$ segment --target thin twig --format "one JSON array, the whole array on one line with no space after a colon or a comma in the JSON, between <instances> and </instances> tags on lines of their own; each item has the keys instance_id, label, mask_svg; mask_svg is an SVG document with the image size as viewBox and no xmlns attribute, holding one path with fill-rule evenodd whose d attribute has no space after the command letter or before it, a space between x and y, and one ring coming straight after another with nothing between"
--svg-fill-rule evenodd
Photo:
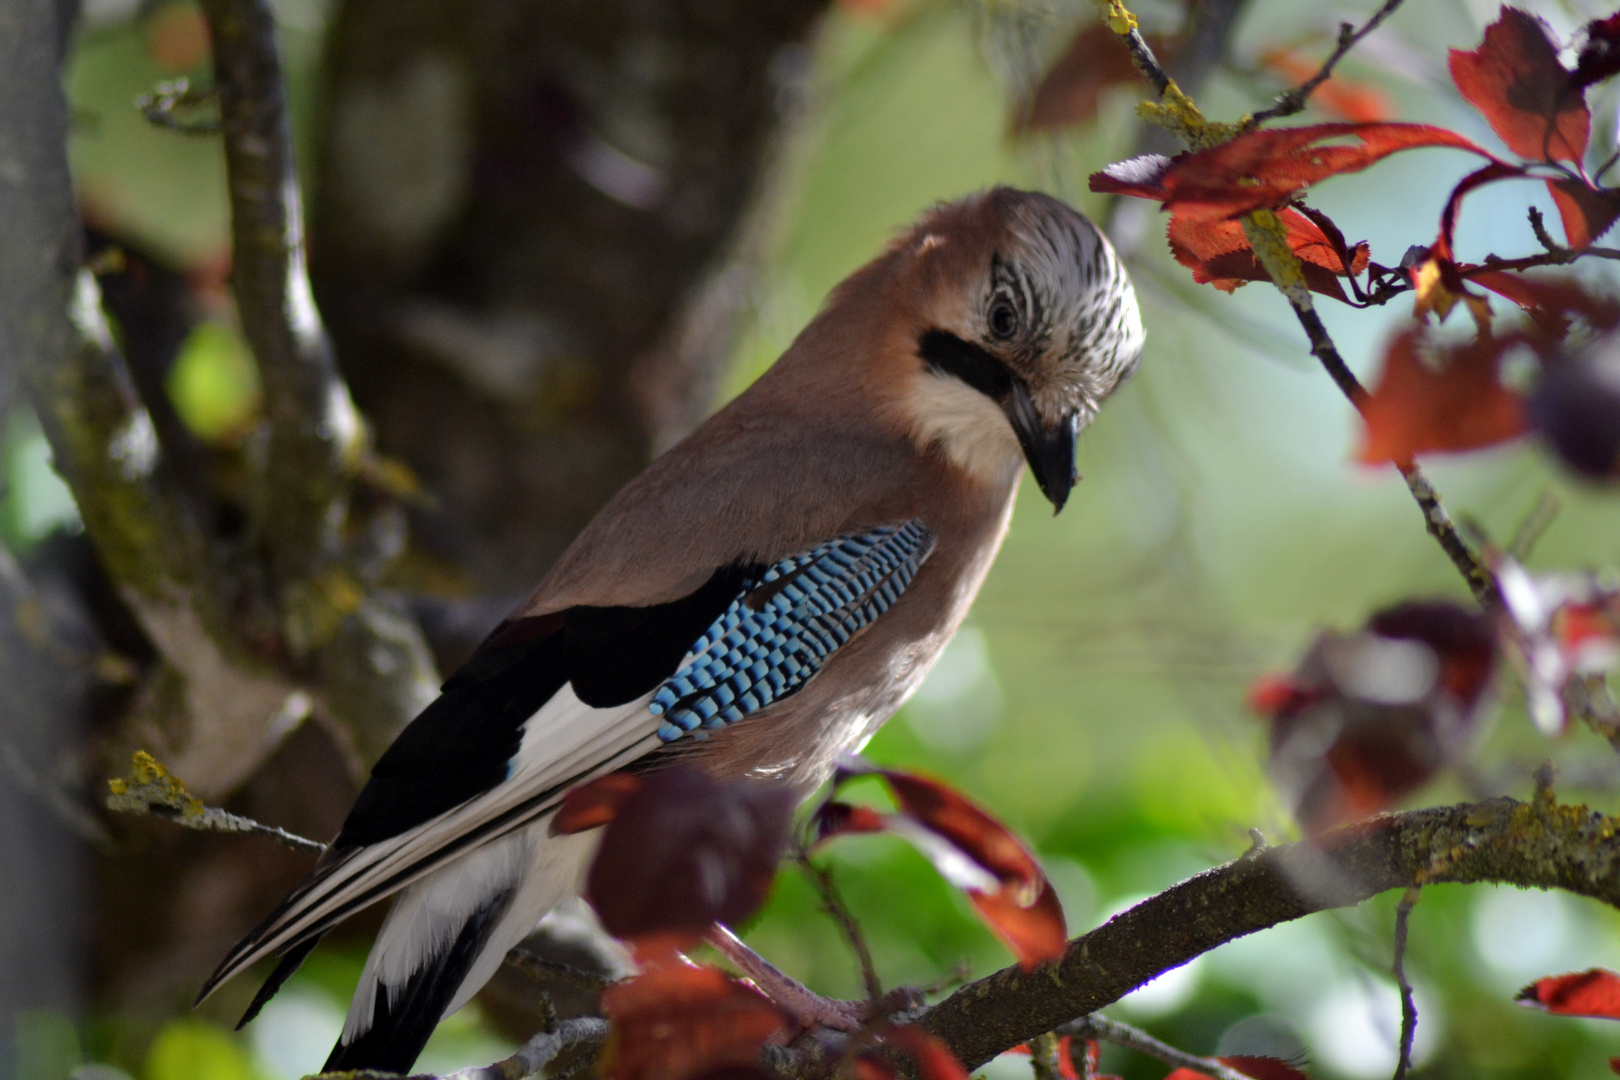
<instances>
[{"instance_id":1,"label":"thin twig","mask_svg":"<svg viewBox=\"0 0 1620 1080\"><path fill-rule=\"evenodd\" d=\"M1404 969L1405 956L1407 947L1410 915L1420 896L1420 888L1414 887L1406 891L1396 909L1394 936L1394 952L1392 970L1400 990L1402 1015L1399 1054L1393 1080L1404 1080L1411 1066L1411 1057L1418 1017L1413 990Z\"/></svg>"},{"instance_id":2,"label":"thin twig","mask_svg":"<svg viewBox=\"0 0 1620 1080\"><path fill-rule=\"evenodd\" d=\"M553 1030L535 1035L511 1056L487 1066L464 1069L445 1076L442 1080L522 1080L544 1074L549 1080L567 1080L593 1065L607 1040L609 1026L607 1021L596 1018L577 1018L558 1023Z\"/></svg>"},{"instance_id":3,"label":"thin twig","mask_svg":"<svg viewBox=\"0 0 1620 1080\"><path fill-rule=\"evenodd\" d=\"M1216 1080L1247 1080L1244 1076L1215 1059L1193 1055L1161 1041L1135 1027L1095 1013L1057 1028L1055 1034L1070 1035L1080 1039L1095 1039L1132 1050L1158 1060L1175 1068L1186 1068L1202 1073Z\"/></svg>"},{"instance_id":4,"label":"thin twig","mask_svg":"<svg viewBox=\"0 0 1620 1080\"><path fill-rule=\"evenodd\" d=\"M796 852L795 859L818 894L824 911L831 916L857 959L868 1000L875 1003L884 997L883 991L869 947L853 915L844 904L834 884L830 869L816 866L810 859L808 851L801 847Z\"/></svg>"},{"instance_id":5,"label":"thin twig","mask_svg":"<svg viewBox=\"0 0 1620 1080\"><path fill-rule=\"evenodd\" d=\"M1276 104L1252 115L1252 124L1258 125L1272 119L1293 115L1303 111L1311 94L1330 78L1336 65L1350 50L1375 29L1401 5L1404 0L1387 0L1358 31L1349 23L1341 24L1337 42L1333 51L1314 75L1278 97Z\"/></svg>"},{"instance_id":6,"label":"thin twig","mask_svg":"<svg viewBox=\"0 0 1620 1080\"><path fill-rule=\"evenodd\" d=\"M163 765L144 752L137 752L133 758L133 780L116 779L109 781L109 792L105 804L110 810L135 816L157 816L186 828L202 831L253 835L272 840L300 853L318 857L326 851L327 845L216 807L208 807L187 791L183 783L169 773Z\"/></svg>"},{"instance_id":7,"label":"thin twig","mask_svg":"<svg viewBox=\"0 0 1620 1080\"><path fill-rule=\"evenodd\" d=\"M1496 586L1485 566L1461 535L1436 491L1420 467L1414 462L1397 466L1424 518L1426 527L1461 574L1481 605L1493 603L1497 597ZM1368 396L1366 390L1342 358L1314 306L1307 289L1280 287L1309 339L1311 351L1357 411L1362 411ZM1257 254L1264 260L1269 254L1256 245ZM1273 274L1274 278L1282 281L1282 274Z\"/></svg>"},{"instance_id":8,"label":"thin twig","mask_svg":"<svg viewBox=\"0 0 1620 1080\"><path fill-rule=\"evenodd\" d=\"M1571 255L1571 251L1554 240L1548 231L1541 211L1536 206L1529 206L1528 211L1529 222L1536 238L1543 246L1549 255L1567 261Z\"/></svg>"}]
</instances>

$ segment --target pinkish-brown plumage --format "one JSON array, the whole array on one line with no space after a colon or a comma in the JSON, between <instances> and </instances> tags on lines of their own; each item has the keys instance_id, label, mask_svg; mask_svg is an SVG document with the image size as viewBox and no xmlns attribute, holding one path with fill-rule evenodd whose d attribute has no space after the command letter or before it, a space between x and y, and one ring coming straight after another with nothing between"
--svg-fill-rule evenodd
<instances>
[{"instance_id":1,"label":"pinkish-brown plumage","mask_svg":"<svg viewBox=\"0 0 1620 1080\"><path fill-rule=\"evenodd\" d=\"M407 1067L438 1016L476 992L504 954L558 898L573 891L590 842L544 835L551 810L566 785L652 754L689 760L719 774L773 776L808 792L900 706L958 628L1001 543L1025 459L1058 508L1072 483L1074 434L1136 362L1142 335L1129 283L1106 241L1080 216L1047 196L998 189L937 208L836 288L822 310L769 372L620 491L581 534L530 597L384 758L322 866L222 964L209 988L272 950L298 957L329 925L385 892L407 885L373 949L343 1037L327 1067ZM679 657L687 640L648 639L641 611L656 611L671 626L712 616L692 606L717 589L719 605L742 603L761 580L756 571L834 540L919 521L933 540L901 592L862 616L854 634L766 705L695 740L671 727L635 676L600 691L580 641ZM562 682L539 689L535 706L492 721L488 701L522 701L526 669ZM736 602L721 586L742 580Z\"/></svg>"}]
</instances>

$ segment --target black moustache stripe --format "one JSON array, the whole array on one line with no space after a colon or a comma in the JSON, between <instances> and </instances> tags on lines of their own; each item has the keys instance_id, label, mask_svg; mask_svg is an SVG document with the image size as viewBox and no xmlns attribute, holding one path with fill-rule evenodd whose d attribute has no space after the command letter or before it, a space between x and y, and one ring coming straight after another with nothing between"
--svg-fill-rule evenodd
<instances>
[{"instance_id":1,"label":"black moustache stripe","mask_svg":"<svg viewBox=\"0 0 1620 1080\"><path fill-rule=\"evenodd\" d=\"M1020 379L1007 365L983 348L942 329L930 329L922 334L918 343L918 352L931 371L954 377L1000 404L1007 400Z\"/></svg>"}]
</instances>

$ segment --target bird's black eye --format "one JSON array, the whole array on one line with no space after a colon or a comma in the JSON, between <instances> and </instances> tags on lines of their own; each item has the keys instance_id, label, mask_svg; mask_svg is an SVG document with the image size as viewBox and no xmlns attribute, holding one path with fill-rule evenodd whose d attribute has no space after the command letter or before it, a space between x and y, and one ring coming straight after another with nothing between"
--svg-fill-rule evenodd
<instances>
[{"instance_id":1,"label":"bird's black eye","mask_svg":"<svg viewBox=\"0 0 1620 1080\"><path fill-rule=\"evenodd\" d=\"M1017 312L1011 301L1005 297L998 297L992 304L988 314L988 326L991 336L998 340L1006 340L1011 338L1017 333L1019 321Z\"/></svg>"}]
</instances>

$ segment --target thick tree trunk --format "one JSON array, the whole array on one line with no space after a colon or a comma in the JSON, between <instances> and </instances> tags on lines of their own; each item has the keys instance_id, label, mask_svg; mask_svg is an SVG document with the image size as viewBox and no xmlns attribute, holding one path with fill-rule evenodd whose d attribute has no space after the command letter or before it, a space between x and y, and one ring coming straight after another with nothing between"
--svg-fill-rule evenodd
<instances>
[{"instance_id":1,"label":"thick tree trunk","mask_svg":"<svg viewBox=\"0 0 1620 1080\"><path fill-rule=\"evenodd\" d=\"M741 285L722 270L763 173L787 85L804 66L805 42L826 0L347 0L336 20L329 60L329 109L312 222L313 279L355 396L374 424L381 450L404 459L424 481L437 506L417 516L413 535L423 549L451 565L475 594L506 596L529 587L609 495L708 409Z\"/></svg>"}]
</instances>

